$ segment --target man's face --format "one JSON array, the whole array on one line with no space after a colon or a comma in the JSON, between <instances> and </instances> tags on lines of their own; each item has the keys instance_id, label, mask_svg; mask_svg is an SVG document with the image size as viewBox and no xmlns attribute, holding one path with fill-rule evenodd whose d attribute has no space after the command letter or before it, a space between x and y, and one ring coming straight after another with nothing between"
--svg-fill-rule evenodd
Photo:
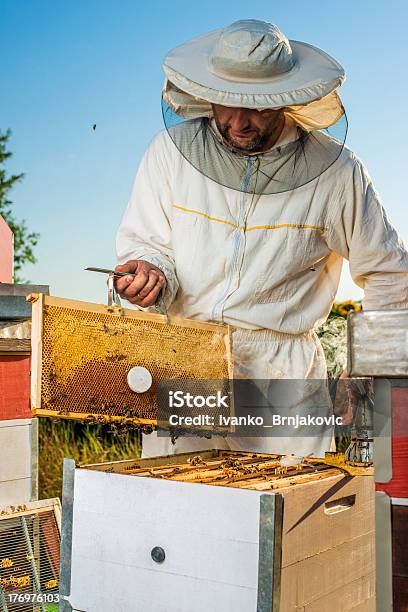
<instances>
[{"instance_id":1,"label":"man's face","mask_svg":"<svg viewBox=\"0 0 408 612\"><path fill-rule=\"evenodd\" d=\"M214 118L218 129L226 142L235 148L247 153L258 151L266 150L272 146L279 136L283 127L284 121L283 111L270 109L260 111L253 109L230 107L212 104Z\"/></svg>"}]
</instances>

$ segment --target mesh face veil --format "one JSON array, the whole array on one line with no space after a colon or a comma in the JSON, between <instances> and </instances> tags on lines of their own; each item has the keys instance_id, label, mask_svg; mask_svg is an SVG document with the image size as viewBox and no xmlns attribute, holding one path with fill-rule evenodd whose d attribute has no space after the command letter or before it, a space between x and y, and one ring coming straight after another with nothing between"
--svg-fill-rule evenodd
<instances>
[{"instance_id":1,"label":"mesh face veil","mask_svg":"<svg viewBox=\"0 0 408 612\"><path fill-rule=\"evenodd\" d=\"M210 179L225 187L248 193L261 195L276 194L293 190L314 180L329 168L339 157L343 149L347 131L347 118L341 106L343 112L338 120L327 128L310 130L304 129L285 112L285 123L292 122L294 136L288 141L283 140L280 146L280 139L273 148L266 152L250 153L233 148L225 142L215 126L215 122L210 113L203 111L202 116L184 117L176 113L163 96L162 101L163 118L169 136L183 157L197 170Z\"/></svg>"}]
</instances>

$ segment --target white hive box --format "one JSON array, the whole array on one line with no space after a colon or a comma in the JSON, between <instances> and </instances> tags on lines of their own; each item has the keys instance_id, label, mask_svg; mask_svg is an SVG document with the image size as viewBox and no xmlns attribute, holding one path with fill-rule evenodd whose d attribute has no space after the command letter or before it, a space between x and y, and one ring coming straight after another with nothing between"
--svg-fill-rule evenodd
<instances>
[{"instance_id":1,"label":"white hive box","mask_svg":"<svg viewBox=\"0 0 408 612\"><path fill-rule=\"evenodd\" d=\"M307 460L299 470L296 466L281 470L278 455L259 455L216 450L149 459L123 461L76 468L72 460L66 460L64 468L61 576L61 611L110 612L266 612L374 612L374 484L371 470L353 477L341 469L316 460Z\"/></svg>"}]
</instances>

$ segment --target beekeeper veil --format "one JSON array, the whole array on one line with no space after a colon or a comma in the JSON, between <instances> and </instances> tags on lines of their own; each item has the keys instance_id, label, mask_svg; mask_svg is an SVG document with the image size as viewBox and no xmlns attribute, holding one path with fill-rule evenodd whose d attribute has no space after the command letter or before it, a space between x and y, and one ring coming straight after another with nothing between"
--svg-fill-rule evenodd
<instances>
[{"instance_id":1,"label":"beekeeper veil","mask_svg":"<svg viewBox=\"0 0 408 612\"><path fill-rule=\"evenodd\" d=\"M347 120L337 90L345 78L344 70L337 61L321 50L308 44L287 39L274 24L256 20L244 20L194 39L169 51L163 65L166 77L162 98L163 117L169 135L181 154L202 174L228 188L258 194L275 194L295 189L317 178L334 163L341 153L347 133ZM246 151L240 148L234 148L219 130L213 116L212 104L228 107L262 110L273 109L282 114L284 119L282 131L274 146L266 151Z\"/></svg>"}]
</instances>

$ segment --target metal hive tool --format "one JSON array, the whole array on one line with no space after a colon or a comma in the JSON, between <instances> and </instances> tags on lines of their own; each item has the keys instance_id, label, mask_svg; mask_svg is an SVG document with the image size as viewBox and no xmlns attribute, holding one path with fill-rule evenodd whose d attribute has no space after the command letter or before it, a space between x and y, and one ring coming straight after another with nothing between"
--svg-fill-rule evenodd
<instances>
[{"instance_id":1,"label":"metal hive tool","mask_svg":"<svg viewBox=\"0 0 408 612\"><path fill-rule=\"evenodd\" d=\"M15 507L0 508L0 609L4 612L46 612L49 608L49 601L55 601L59 586L60 552L60 533L61 511L59 499L48 499L29 503ZM34 602L29 600L33 595L39 597Z\"/></svg>"},{"instance_id":2,"label":"metal hive tool","mask_svg":"<svg viewBox=\"0 0 408 612\"><path fill-rule=\"evenodd\" d=\"M180 319L169 322L166 316L112 306L107 306L34 294L29 297L32 302L32 378L31 401L34 414L78 419L127 420L143 425L156 425L157 409L157 382L163 380L228 380L231 374L230 333L228 326L212 323ZM151 388L143 393L134 393L127 384L127 374L134 365L148 368L153 380Z\"/></svg>"}]
</instances>

